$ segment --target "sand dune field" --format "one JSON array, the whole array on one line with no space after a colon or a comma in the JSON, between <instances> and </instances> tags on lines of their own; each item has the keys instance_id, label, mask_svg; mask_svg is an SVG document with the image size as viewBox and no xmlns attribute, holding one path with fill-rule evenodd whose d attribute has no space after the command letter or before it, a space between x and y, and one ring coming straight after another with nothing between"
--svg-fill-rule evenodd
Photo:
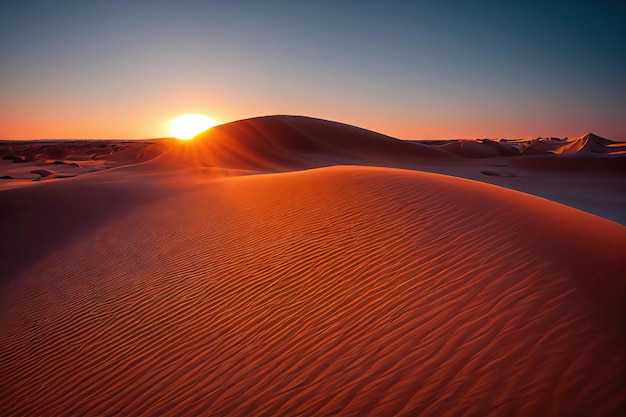
<instances>
[{"instance_id":1,"label":"sand dune field","mask_svg":"<svg viewBox=\"0 0 626 417\"><path fill-rule=\"evenodd\" d=\"M590 134L577 138L424 142L400 140L343 124L295 116L253 118L216 127L187 142L165 139L141 141L0 142L0 233L0 416L204 415L209 416L620 416L626 409L626 233L625 146Z\"/></svg>"}]
</instances>

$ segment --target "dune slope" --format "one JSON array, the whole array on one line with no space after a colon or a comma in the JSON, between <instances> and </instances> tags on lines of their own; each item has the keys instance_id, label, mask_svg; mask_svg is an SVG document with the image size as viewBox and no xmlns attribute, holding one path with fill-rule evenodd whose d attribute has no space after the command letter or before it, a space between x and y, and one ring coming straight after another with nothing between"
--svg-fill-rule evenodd
<instances>
[{"instance_id":1,"label":"dune slope","mask_svg":"<svg viewBox=\"0 0 626 417\"><path fill-rule=\"evenodd\" d=\"M484 415L617 415L626 405L624 335L625 260L626 228L548 201L493 186L433 174L372 167L335 167L296 172L215 179L179 174L174 184L159 177L171 163L165 155L138 168L121 168L58 183L69 193L98 179L103 185L101 199L133 193L129 181L149 195L138 202L124 199L118 215L89 228L68 222L65 230L77 237L27 265L2 285L0 321L0 415L412 415L435 416ZM52 206L34 197L39 190L29 186L19 197L45 212ZM94 197L82 208L96 214L107 211ZM36 234L24 218L22 233ZM20 213L7 212L8 222L17 219ZM63 204L53 208L62 217Z\"/></svg>"}]
</instances>

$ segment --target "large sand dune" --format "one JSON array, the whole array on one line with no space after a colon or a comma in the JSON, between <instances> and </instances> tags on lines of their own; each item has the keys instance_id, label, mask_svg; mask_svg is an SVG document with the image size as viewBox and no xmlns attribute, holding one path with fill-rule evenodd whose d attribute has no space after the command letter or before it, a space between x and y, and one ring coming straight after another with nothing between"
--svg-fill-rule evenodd
<instances>
[{"instance_id":1,"label":"large sand dune","mask_svg":"<svg viewBox=\"0 0 626 417\"><path fill-rule=\"evenodd\" d=\"M257 172L280 172L336 165L360 165L414 168L416 163L459 159L457 156L433 147L399 140L378 133L339 123L316 119L296 116L275 116L249 119L223 125L210 129L188 144L188 148L179 147L176 152L167 153L166 158L176 156L177 160L185 165L196 165L245 170L253 170Z\"/></svg>"},{"instance_id":2,"label":"large sand dune","mask_svg":"<svg viewBox=\"0 0 626 417\"><path fill-rule=\"evenodd\" d=\"M620 415L626 406L625 370L626 229L617 223L544 199L489 184L414 170L449 165L451 170L479 167L461 157L428 145L396 143L394 139L346 126L305 118L258 118L221 127L190 143L156 141L149 152L127 151L137 162L72 178L56 179L0 191L0 229L4 235L0 252L0 415L374 415L460 416ZM542 159L523 166L508 166L519 173L541 171Z\"/></svg>"}]
</instances>

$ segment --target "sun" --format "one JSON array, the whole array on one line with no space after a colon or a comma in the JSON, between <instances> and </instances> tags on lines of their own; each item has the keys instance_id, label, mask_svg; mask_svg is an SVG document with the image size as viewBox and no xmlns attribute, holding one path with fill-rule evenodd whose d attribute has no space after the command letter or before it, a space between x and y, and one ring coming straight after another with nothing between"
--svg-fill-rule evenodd
<instances>
[{"instance_id":1,"label":"sun","mask_svg":"<svg viewBox=\"0 0 626 417\"><path fill-rule=\"evenodd\" d=\"M207 116L198 114L188 114L177 117L172 121L170 130L172 136L178 139L185 140L191 139L198 134L218 124L214 120Z\"/></svg>"}]
</instances>

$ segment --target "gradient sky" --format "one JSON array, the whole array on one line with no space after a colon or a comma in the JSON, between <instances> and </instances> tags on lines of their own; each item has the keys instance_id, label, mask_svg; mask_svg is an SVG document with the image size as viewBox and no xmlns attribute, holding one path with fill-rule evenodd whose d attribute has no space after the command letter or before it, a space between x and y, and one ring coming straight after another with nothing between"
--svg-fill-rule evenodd
<instances>
[{"instance_id":1,"label":"gradient sky","mask_svg":"<svg viewBox=\"0 0 626 417\"><path fill-rule=\"evenodd\" d=\"M590 131L613 140L626 139L626 1L457 1L311 1L23 1L3 2L0 8L0 139L50 138L148 138L169 136L169 124L174 117L185 113L203 113L221 122L272 114L298 114L344 122L405 139L562 136L580 136Z\"/></svg>"}]
</instances>

